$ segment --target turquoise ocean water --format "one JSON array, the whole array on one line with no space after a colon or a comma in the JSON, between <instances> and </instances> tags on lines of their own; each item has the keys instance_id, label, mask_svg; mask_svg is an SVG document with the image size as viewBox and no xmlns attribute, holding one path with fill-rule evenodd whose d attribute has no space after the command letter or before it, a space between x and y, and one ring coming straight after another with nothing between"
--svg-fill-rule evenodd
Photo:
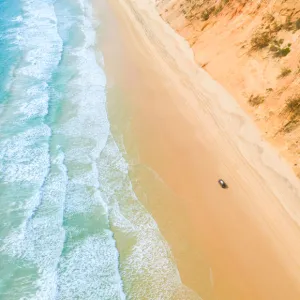
<instances>
[{"instance_id":1,"label":"turquoise ocean water","mask_svg":"<svg viewBox=\"0 0 300 300\"><path fill-rule=\"evenodd\" d=\"M96 26L101 26L101 22L93 20L91 3L85 0L0 0L0 207L0 300L35 299L95 299L99 300L136 299L177 299L198 299L181 284L180 277L169 248L149 213L142 206L133 192L128 175L128 165L112 137L106 110L106 81L101 54L94 49Z\"/></svg>"}]
</instances>

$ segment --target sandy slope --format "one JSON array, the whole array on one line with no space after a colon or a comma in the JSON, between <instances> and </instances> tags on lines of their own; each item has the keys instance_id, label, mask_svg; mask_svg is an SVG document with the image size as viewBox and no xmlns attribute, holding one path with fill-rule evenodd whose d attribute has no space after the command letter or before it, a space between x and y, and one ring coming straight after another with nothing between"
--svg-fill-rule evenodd
<instances>
[{"instance_id":1,"label":"sandy slope","mask_svg":"<svg viewBox=\"0 0 300 300\"><path fill-rule=\"evenodd\" d=\"M122 45L129 58L132 70L118 70L118 62L126 65L126 56L118 58L112 49L104 49L106 64L115 74L115 80L122 81L130 103L134 108L131 128L138 144L140 164L145 164L155 172L172 192L172 196L162 196L148 205L173 250L184 283L200 293L204 290L200 269L205 265L209 265L212 290L204 299L265 299L300 299L300 204L299 183L292 171L271 147L263 141L253 123L229 94L204 71L194 63L192 53L187 44L168 27L159 17L151 0L120 0L111 2L121 25ZM222 190L216 182L222 176L231 187L226 191ZM197 258L197 253L204 253L205 263ZM149 200L154 199L154 191L149 190Z\"/></svg>"},{"instance_id":2,"label":"sandy slope","mask_svg":"<svg viewBox=\"0 0 300 300\"><path fill-rule=\"evenodd\" d=\"M295 25L296 20L300 20L300 2L293 0L267 0L263 1L227 0L156 0L159 12L166 22L188 41L193 50L196 62L201 66L217 81L223 85L235 98L242 107L255 121L261 130L264 137L274 145L293 167L295 173L300 177L300 128L297 124L298 117L291 122L289 122L292 115L285 111L287 102L291 99L298 98L300 83L299 70L300 40L300 31ZM253 49L252 38L262 32L271 36L270 45L260 49ZM283 49L290 44L290 54L277 58L271 50L275 41L281 41ZM214 8L218 9L209 15L208 20L203 19L203 12ZM250 103L251 96L258 96L262 103L258 104ZM287 69L291 73L281 76L283 69Z\"/></svg>"}]
</instances>

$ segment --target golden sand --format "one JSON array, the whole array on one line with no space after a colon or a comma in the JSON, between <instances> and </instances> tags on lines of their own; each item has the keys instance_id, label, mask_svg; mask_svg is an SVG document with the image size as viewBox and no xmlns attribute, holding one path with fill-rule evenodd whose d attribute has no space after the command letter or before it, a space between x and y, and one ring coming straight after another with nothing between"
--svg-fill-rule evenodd
<instances>
[{"instance_id":1,"label":"golden sand","mask_svg":"<svg viewBox=\"0 0 300 300\"><path fill-rule=\"evenodd\" d=\"M234 300L283 300L300 300L300 232L298 224L300 211L299 184L292 172L271 148L262 141L255 127L228 94L192 61L190 54L184 45L157 15L150 0L133 1L113 0L107 3L103 1L97 2L102 23L110 29L99 32L99 46L104 56L106 73L108 78L108 106L113 131L116 136L122 136L131 166L131 178L137 195L154 217L162 233L171 247L177 263L183 283L198 293L203 299ZM228 190L221 189L216 181L222 176L230 186Z\"/></svg>"}]
</instances>

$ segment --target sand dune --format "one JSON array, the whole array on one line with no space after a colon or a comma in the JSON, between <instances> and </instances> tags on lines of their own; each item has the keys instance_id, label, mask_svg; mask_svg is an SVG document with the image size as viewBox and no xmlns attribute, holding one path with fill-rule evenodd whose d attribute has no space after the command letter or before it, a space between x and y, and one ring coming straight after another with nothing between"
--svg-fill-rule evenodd
<instances>
[{"instance_id":1,"label":"sand dune","mask_svg":"<svg viewBox=\"0 0 300 300\"><path fill-rule=\"evenodd\" d=\"M252 118L261 130L264 137L273 144L288 161L300 179L300 149L297 141L300 139L300 129L297 125L297 116L287 112L286 105L292 99L296 99L299 92L299 75L298 66L300 51L300 2L292 0L272 0L258 1L236 0L217 1L213 0L156 0L157 7L162 18L175 30L187 40L192 47L196 61L201 66L216 80L220 83L233 95L235 99ZM265 45L257 45L257 37L263 33L270 38ZM280 47L273 46L278 42L282 43ZM288 73L281 73L284 69ZM291 117L296 119L291 122Z\"/></svg>"}]
</instances>

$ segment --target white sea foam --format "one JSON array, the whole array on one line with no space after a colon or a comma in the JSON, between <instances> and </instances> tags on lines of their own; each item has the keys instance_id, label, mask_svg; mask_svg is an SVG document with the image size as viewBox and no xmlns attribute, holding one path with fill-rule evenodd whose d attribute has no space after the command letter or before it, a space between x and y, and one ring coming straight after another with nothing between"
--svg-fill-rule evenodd
<instances>
[{"instance_id":1,"label":"white sea foam","mask_svg":"<svg viewBox=\"0 0 300 300\"><path fill-rule=\"evenodd\" d=\"M10 105L6 110L6 114L2 119L2 123L3 127L7 126L9 130L13 130L14 126L27 125L23 122L31 118L42 117L46 116L48 112L48 103L49 99L47 82L50 78L60 59L62 48L62 42L57 32L56 20L53 5L34 0L23 2L23 6L24 16L22 20L21 26L17 28L18 32L12 31L13 34L22 34L22 40L18 40L20 49L24 54L23 61L19 64L19 68L14 70L14 78L8 86L10 90ZM40 126L35 126L36 137L31 136L29 141L28 133L30 130L17 134L10 140L1 141L2 145L1 149L4 153L0 156L6 160L6 164L3 175L5 181L30 181L34 182L38 181L42 182L45 174L43 167L49 165L47 139L40 141L42 136L46 130L48 139L50 129L44 124L40 122ZM29 81L26 76L35 77Z\"/></svg>"},{"instance_id":2,"label":"white sea foam","mask_svg":"<svg viewBox=\"0 0 300 300\"><path fill-rule=\"evenodd\" d=\"M22 182L26 181L34 184L41 185L47 173L49 164L48 159L48 147L47 138L51 135L50 128L46 125L39 125L41 126L32 127L24 131L19 133L12 137L0 140L0 158L3 164L3 168L0 177L5 182Z\"/></svg>"},{"instance_id":3,"label":"white sea foam","mask_svg":"<svg viewBox=\"0 0 300 300\"><path fill-rule=\"evenodd\" d=\"M128 175L128 165L110 134L109 123L106 110L105 75L97 63L93 47L95 43L95 33L91 7L87 1L80 0L80 7L84 13L74 18L67 9L60 17L59 23L64 29L71 28L70 20L80 27L85 41L73 50L70 46L64 55L68 63L67 67L77 74L66 81L62 81L64 88L63 97L58 96L64 111L60 124L54 124L53 130L43 122L48 112L49 90L48 82L60 62L63 44L59 34L58 21L51 1L24 0L24 8L25 14L22 20L22 32L17 40L20 47L26 54L11 86L13 104L7 118L14 125L26 124L26 120L37 118L41 122L28 129L15 134L13 138L0 139L0 159L3 170L0 180L9 183L23 183L32 184L33 194L25 200L22 207L24 220L5 237L1 251L10 256L20 258L27 262L37 277L31 284L26 296L29 300L86 299L108 300L139 299L168 300L175 293L186 295L186 291L182 284L168 245L161 235L155 221L139 202L134 193ZM111 227L132 243L130 252L119 263L119 257ZM128 295L125 297L122 279L126 283Z\"/></svg>"},{"instance_id":4,"label":"white sea foam","mask_svg":"<svg viewBox=\"0 0 300 300\"><path fill-rule=\"evenodd\" d=\"M125 255L120 263L121 273L126 287L127 299L149 299L153 300L164 299L173 299L176 295L176 299L183 299L192 300L201 299L198 295L183 285L176 265L170 249L160 232L158 227L155 221L138 200L133 191L131 183L128 175L128 166L126 162L113 139L109 138L106 147L102 152L103 160L99 159L98 164L102 195L109 208L111 224L117 232L125 237L130 238L134 241L131 247L130 254Z\"/></svg>"},{"instance_id":5,"label":"white sea foam","mask_svg":"<svg viewBox=\"0 0 300 300\"><path fill-rule=\"evenodd\" d=\"M81 30L85 38L85 42L70 52L72 66L77 69L77 76L71 80L67 82L65 100L72 105L73 116L64 118L63 124L56 128L55 133L63 136L67 143L65 150L65 162L68 169L69 182L67 188L64 217L66 225L67 238L64 245L64 251L60 260L58 277L59 281L57 299L72 299L76 298L99 299L125 299L122 289L122 282L118 270L118 254L112 234L108 227L109 222L107 216L108 209L101 196L99 186L98 170L96 166L96 161L105 145L110 130L105 107L105 88L106 80L105 75L97 64L94 51L91 47L94 43L95 32L86 14L77 25L81 24ZM82 2L82 8L86 9L86 3Z\"/></svg>"},{"instance_id":6,"label":"white sea foam","mask_svg":"<svg viewBox=\"0 0 300 300\"><path fill-rule=\"evenodd\" d=\"M19 68L17 74L29 76L46 81L49 80L53 70L57 65L60 60L60 54L62 50L62 41L57 31L57 21L53 5L52 3L43 2L36 0L32 0L30 1L24 1L23 11L24 9L24 18L22 24L22 39L20 42L20 46L26 55L24 58L24 65Z\"/></svg>"},{"instance_id":7,"label":"white sea foam","mask_svg":"<svg viewBox=\"0 0 300 300\"><path fill-rule=\"evenodd\" d=\"M53 159L52 170L49 174L46 181L43 186L43 191L41 196L38 192L34 198L28 200L24 211L28 214L22 224L10 234L6 237L2 251L12 256L21 257L25 260L32 263L38 270L39 276L31 285L36 288L37 293L25 299L55 299L56 295L57 277L57 267L64 242L65 236L65 232L62 225L63 221L64 206L67 182L66 169L63 162L63 153L59 152Z\"/></svg>"},{"instance_id":8,"label":"white sea foam","mask_svg":"<svg viewBox=\"0 0 300 300\"><path fill-rule=\"evenodd\" d=\"M32 299L52 299L40 293L47 287L55 291L53 277L47 279L47 282L42 283L43 275L34 281L36 274L54 274L59 257L64 238L64 234L62 226L62 215L63 203L56 207L50 201L51 196L56 195L56 202L65 198L59 198L64 195L59 174L55 178L56 182L47 182L46 178L49 174L49 181L53 180L49 171L50 164L49 153L49 140L51 136L51 129L45 122L44 118L48 113L48 104L49 98L48 83L61 58L62 42L58 34L55 14L51 2L31 0L22 1L24 16L15 20L21 24L9 33L23 55L22 60L13 72L13 78L7 87L10 91L9 102L1 119L1 130L5 132L0 141L0 158L2 166L0 179L3 183L16 186L16 194L22 196L22 206L18 205L18 215L24 218L14 223L14 227L8 229L0 249L7 255L24 260L28 266L27 273L32 282L29 286L26 279L19 278L20 282L15 288L28 300L35 289L39 292ZM31 186L29 195L25 198L28 193L22 194L24 184ZM19 277L14 273L16 281Z\"/></svg>"},{"instance_id":9,"label":"white sea foam","mask_svg":"<svg viewBox=\"0 0 300 300\"><path fill-rule=\"evenodd\" d=\"M118 255L112 235L110 231L104 231L103 234L99 235L90 236L76 245L76 243L60 263L60 281L57 299L80 299L99 300L126 299L122 291L121 280L118 274L116 262L118 259Z\"/></svg>"},{"instance_id":10,"label":"white sea foam","mask_svg":"<svg viewBox=\"0 0 300 300\"><path fill-rule=\"evenodd\" d=\"M14 22L15 22L19 23L23 21L23 17L20 15L15 18L11 20Z\"/></svg>"},{"instance_id":11,"label":"white sea foam","mask_svg":"<svg viewBox=\"0 0 300 300\"><path fill-rule=\"evenodd\" d=\"M38 86L33 86L28 88L26 92L24 94L21 105L20 105L18 110L15 114L15 118L19 113L21 121L22 120L27 120L28 118L35 117L42 117L48 114L48 107L49 97L47 89L48 89L48 85L44 82Z\"/></svg>"}]
</instances>

